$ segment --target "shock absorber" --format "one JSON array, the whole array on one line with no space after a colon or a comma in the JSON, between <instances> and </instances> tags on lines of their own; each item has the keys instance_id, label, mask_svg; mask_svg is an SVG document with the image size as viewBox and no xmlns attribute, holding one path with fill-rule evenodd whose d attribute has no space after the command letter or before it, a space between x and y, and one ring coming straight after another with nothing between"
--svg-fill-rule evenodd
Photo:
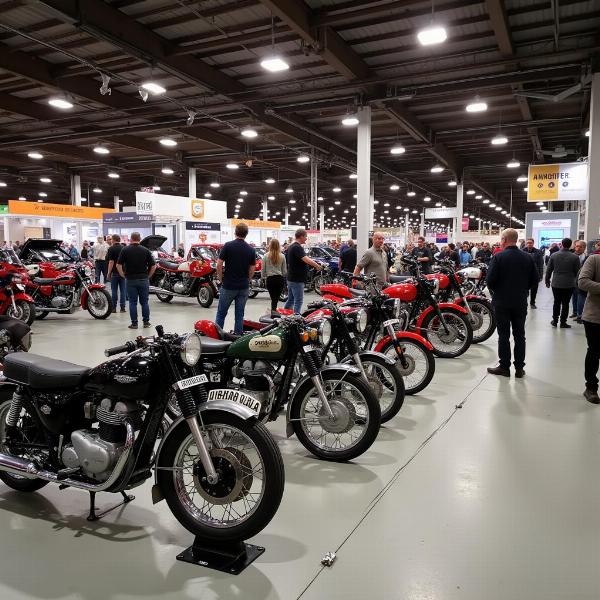
<instances>
[{"instance_id":1,"label":"shock absorber","mask_svg":"<svg viewBox=\"0 0 600 600\"><path fill-rule=\"evenodd\" d=\"M16 427L22 410L23 402L23 396L18 388L13 394L9 411L6 417L6 425L9 427Z\"/></svg>"}]
</instances>

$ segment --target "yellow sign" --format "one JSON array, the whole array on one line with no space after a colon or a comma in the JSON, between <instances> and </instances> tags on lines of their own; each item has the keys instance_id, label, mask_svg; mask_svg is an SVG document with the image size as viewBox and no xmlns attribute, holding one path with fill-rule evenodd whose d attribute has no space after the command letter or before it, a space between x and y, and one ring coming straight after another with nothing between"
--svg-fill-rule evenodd
<instances>
[{"instance_id":1,"label":"yellow sign","mask_svg":"<svg viewBox=\"0 0 600 600\"><path fill-rule=\"evenodd\" d=\"M528 202L547 201L551 201L558 200L559 187L557 184L560 177L560 171L558 163L551 165L532 165L529 170L528 187Z\"/></svg>"},{"instance_id":2,"label":"yellow sign","mask_svg":"<svg viewBox=\"0 0 600 600\"><path fill-rule=\"evenodd\" d=\"M13 200L9 200L8 205L8 209L9 215L25 215L45 217L59 217L98 220L102 220L104 213L111 212L115 212L114 209L78 206L64 204L41 203Z\"/></svg>"},{"instance_id":3,"label":"yellow sign","mask_svg":"<svg viewBox=\"0 0 600 600\"><path fill-rule=\"evenodd\" d=\"M240 223L246 223L250 227L258 228L277 229L281 229L281 223L272 221L253 220L243 219L235 219L235 218L230 220L233 227Z\"/></svg>"},{"instance_id":4,"label":"yellow sign","mask_svg":"<svg viewBox=\"0 0 600 600\"><path fill-rule=\"evenodd\" d=\"M193 218L198 219L204 219L205 207L204 200L200 199L191 199L191 213Z\"/></svg>"},{"instance_id":5,"label":"yellow sign","mask_svg":"<svg viewBox=\"0 0 600 600\"><path fill-rule=\"evenodd\" d=\"M566 201L573 201L586 200L588 193L588 168L587 163L569 163L534 165L529 165L527 196L527 202Z\"/></svg>"}]
</instances>

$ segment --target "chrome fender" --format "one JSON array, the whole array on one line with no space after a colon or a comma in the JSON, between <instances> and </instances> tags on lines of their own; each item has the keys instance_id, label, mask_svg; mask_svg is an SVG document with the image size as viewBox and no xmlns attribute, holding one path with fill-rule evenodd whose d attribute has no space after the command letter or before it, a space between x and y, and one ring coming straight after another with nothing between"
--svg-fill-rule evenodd
<instances>
[{"instance_id":1,"label":"chrome fender","mask_svg":"<svg viewBox=\"0 0 600 600\"><path fill-rule=\"evenodd\" d=\"M291 407L297 396L297 391L301 388L299 387L311 378L306 374L296 384L287 404L286 419L286 434L288 438L292 436L294 432L290 420ZM342 371L346 374L353 374L361 377L361 371L357 367L340 363L335 364L322 367L320 371L320 374L327 372L338 371Z\"/></svg>"},{"instance_id":2,"label":"chrome fender","mask_svg":"<svg viewBox=\"0 0 600 600\"><path fill-rule=\"evenodd\" d=\"M391 358L384 354L380 352L369 350L364 350L359 352L360 357L377 357L382 360L389 366L394 366L396 361L392 360ZM347 364L353 360L351 356L346 356L341 362L336 364Z\"/></svg>"}]
</instances>

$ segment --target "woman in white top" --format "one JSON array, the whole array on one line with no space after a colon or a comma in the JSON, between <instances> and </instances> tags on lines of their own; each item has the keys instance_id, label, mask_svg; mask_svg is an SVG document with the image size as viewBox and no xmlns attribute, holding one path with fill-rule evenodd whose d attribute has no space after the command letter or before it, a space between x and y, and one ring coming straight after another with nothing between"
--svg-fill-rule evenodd
<instances>
[{"instance_id":1,"label":"woman in white top","mask_svg":"<svg viewBox=\"0 0 600 600\"><path fill-rule=\"evenodd\" d=\"M270 242L268 251L265 255L263 261L263 276L266 280L266 286L271 299L271 311L275 312L277 308L277 304L284 288L287 271L286 259L280 248L280 241L274 237Z\"/></svg>"}]
</instances>

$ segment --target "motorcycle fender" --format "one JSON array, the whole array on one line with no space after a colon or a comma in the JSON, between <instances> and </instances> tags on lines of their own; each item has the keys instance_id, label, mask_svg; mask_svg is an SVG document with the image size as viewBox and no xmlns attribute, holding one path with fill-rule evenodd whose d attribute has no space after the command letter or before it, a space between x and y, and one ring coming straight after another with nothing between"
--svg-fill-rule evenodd
<instances>
[{"instance_id":1,"label":"motorcycle fender","mask_svg":"<svg viewBox=\"0 0 600 600\"><path fill-rule=\"evenodd\" d=\"M293 427L290 421L291 416L291 408L293 405L298 390L304 382L310 379L309 375L304 375L297 383L288 401L286 415L286 436L289 438L294 434ZM349 365L338 363L334 365L328 365L321 368L320 373L336 371L343 371L347 374L351 373L361 377L361 371L356 367Z\"/></svg>"},{"instance_id":2,"label":"motorcycle fender","mask_svg":"<svg viewBox=\"0 0 600 600\"><path fill-rule=\"evenodd\" d=\"M468 311L464 308L454 303L443 302L438 304L438 308L443 309L452 310L467 315ZM428 306L419 316L417 320L416 326L421 329L424 318L429 314L434 311L433 306Z\"/></svg>"},{"instance_id":3,"label":"motorcycle fender","mask_svg":"<svg viewBox=\"0 0 600 600\"><path fill-rule=\"evenodd\" d=\"M386 355L377 351L371 350L365 350L359 352L360 358L367 357L377 357L381 359L385 360L386 364L390 366L394 366L397 362Z\"/></svg>"},{"instance_id":4,"label":"motorcycle fender","mask_svg":"<svg viewBox=\"0 0 600 600\"><path fill-rule=\"evenodd\" d=\"M401 331L403 332L396 332L396 338L401 340L404 339L412 339L426 347L429 351L433 351L433 347L431 343L420 335L413 332ZM382 338L377 344L374 350L377 352L382 352L383 348L392 341L391 336L387 335Z\"/></svg>"},{"instance_id":5,"label":"motorcycle fender","mask_svg":"<svg viewBox=\"0 0 600 600\"><path fill-rule=\"evenodd\" d=\"M33 303L34 301L32 297L28 294L23 292L19 292L14 294L14 299L16 300L20 300Z\"/></svg>"},{"instance_id":6,"label":"motorcycle fender","mask_svg":"<svg viewBox=\"0 0 600 600\"><path fill-rule=\"evenodd\" d=\"M88 297L89 295L85 287L82 291L81 297L81 301L80 301L82 309L87 309ZM105 285L103 284L98 283L94 283L89 285L88 286L89 289L105 289Z\"/></svg>"},{"instance_id":7,"label":"motorcycle fender","mask_svg":"<svg viewBox=\"0 0 600 600\"><path fill-rule=\"evenodd\" d=\"M481 296L472 294L473 295L467 295L466 298L468 300L477 300L477 301L491 305L491 303L489 299Z\"/></svg>"}]
</instances>

